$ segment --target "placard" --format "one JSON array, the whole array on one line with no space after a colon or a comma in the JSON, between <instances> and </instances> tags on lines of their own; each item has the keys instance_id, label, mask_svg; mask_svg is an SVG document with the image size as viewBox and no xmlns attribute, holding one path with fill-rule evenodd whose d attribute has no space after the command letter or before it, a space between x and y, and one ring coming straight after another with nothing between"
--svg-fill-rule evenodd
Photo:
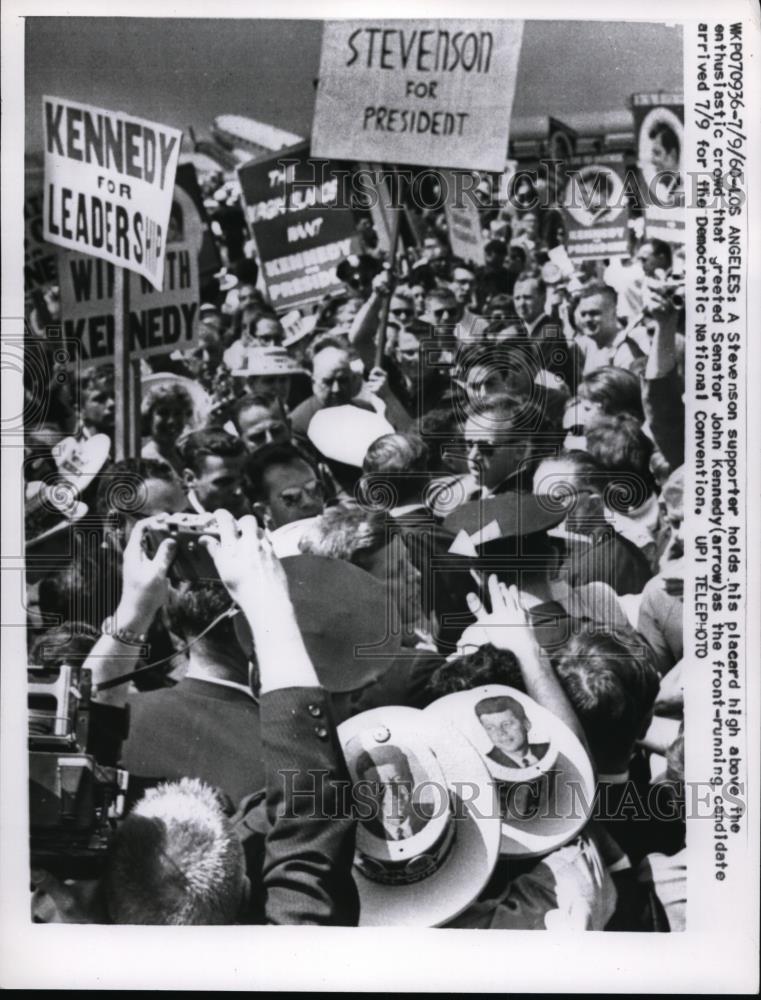
<instances>
[{"instance_id":1,"label":"placard","mask_svg":"<svg viewBox=\"0 0 761 1000\"><path fill-rule=\"evenodd\" d=\"M352 211L339 205L340 188L334 165L327 161L314 161L309 158L306 143L295 147L277 152L240 167L238 172L247 220L256 245L263 279L271 302L277 311L284 312L319 301L324 295L343 290L343 285L336 275L336 267L343 258L361 251Z\"/></svg>"},{"instance_id":2,"label":"placard","mask_svg":"<svg viewBox=\"0 0 761 1000\"><path fill-rule=\"evenodd\" d=\"M128 115L61 98L44 96L42 109L45 151L44 238L62 248L87 254L142 275L158 292L162 290L172 196L182 134L179 130Z\"/></svg>"},{"instance_id":3,"label":"placard","mask_svg":"<svg viewBox=\"0 0 761 1000\"><path fill-rule=\"evenodd\" d=\"M311 149L314 156L427 166L490 170L504 169L523 28L523 21L465 20L431 20L329 21L324 26Z\"/></svg>"},{"instance_id":4,"label":"placard","mask_svg":"<svg viewBox=\"0 0 761 1000\"><path fill-rule=\"evenodd\" d=\"M645 230L647 238L656 238L682 245L685 239L683 155L684 133L684 106L682 94L638 93L631 97L637 140L637 158L642 181L642 189L645 206Z\"/></svg>"},{"instance_id":5,"label":"placard","mask_svg":"<svg viewBox=\"0 0 761 1000\"><path fill-rule=\"evenodd\" d=\"M174 190L170 224L166 239L163 290L157 291L140 275L126 275L130 283L129 333L131 354L145 356L191 348L197 341L200 298L199 259L203 238L202 221L191 195L178 185ZM77 339L81 346L80 358L83 365L114 363L114 266L90 255L61 251L59 255L62 324L66 339Z\"/></svg>"},{"instance_id":6,"label":"placard","mask_svg":"<svg viewBox=\"0 0 761 1000\"><path fill-rule=\"evenodd\" d=\"M628 194L625 162L623 154L611 153L574 157L570 162L562 200L562 208L566 233L568 254L573 259L590 259L623 256L628 253Z\"/></svg>"}]
</instances>

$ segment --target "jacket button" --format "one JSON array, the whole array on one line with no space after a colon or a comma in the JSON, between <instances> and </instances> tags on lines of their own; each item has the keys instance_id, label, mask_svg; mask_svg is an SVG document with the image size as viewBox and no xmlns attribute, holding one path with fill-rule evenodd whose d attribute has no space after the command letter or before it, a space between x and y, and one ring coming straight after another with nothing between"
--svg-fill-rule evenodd
<instances>
[{"instance_id":1,"label":"jacket button","mask_svg":"<svg viewBox=\"0 0 761 1000\"><path fill-rule=\"evenodd\" d=\"M318 737L323 740L327 739L329 734L327 728L321 726L315 727L315 732Z\"/></svg>"},{"instance_id":2,"label":"jacket button","mask_svg":"<svg viewBox=\"0 0 761 1000\"><path fill-rule=\"evenodd\" d=\"M314 704L310 704L307 709L310 715L316 718L322 716L322 711L319 706Z\"/></svg>"}]
</instances>

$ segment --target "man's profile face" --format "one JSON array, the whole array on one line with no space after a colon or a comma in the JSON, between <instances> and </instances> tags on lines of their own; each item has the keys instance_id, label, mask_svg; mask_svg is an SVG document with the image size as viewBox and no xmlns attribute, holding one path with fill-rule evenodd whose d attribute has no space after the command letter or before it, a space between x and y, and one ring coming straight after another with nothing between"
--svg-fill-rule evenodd
<instances>
[{"instance_id":1,"label":"man's profile face","mask_svg":"<svg viewBox=\"0 0 761 1000\"><path fill-rule=\"evenodd\" d=\"M668 262L657 254L652 244L648 243L643 243L639 249L636 256L637 261L639 262L646 277L653 277L657 269L668 270Z\"/></svg>"},{"instance_id":2,"label":"man's profile face","mask_svg":"<svg viewBox=\"0 0 761 1000\"><path fill-rule=\"evenodd\" d=\"M312 382L314 395L325 407L344 405L349 403L359 390L358 377L351 367L349 356L345 351L330 347L320 352L314 357Z\"/></svg>"},{"instance_id":3,"label":"man's profile face","mask_svg":"<svg viewBox=\"0 0 761 1000\"><path fill-rule=\"evenodd\" d=\"M541 314L543 307L542 295L538 281L530 280L516 283L513 292L513 302L516 314L525 322L531 322Z\"/></svg>"},{"instance_id":4,"label":"man's profile face","mask_svg":"<svg viewBox=\"0 0 761 1000\"><path fill-rule=\"evenodd\" d=\"M384 828L393 838L395 833L412 815L412 787L408 776L398 764L388 762L369 768L365 775L376 803L378 811L378 817Z\"/></svg>"},{"instance_id":5,"label":"man's profile face","mask_svg":"<svg viewBox=\"0 0 761 1000\"><path fill-rule=\"evenodd\" d=\"M204 508L210 512L220 508L225 509L237 516L245 514L243 494L241 486L244 455L233 456L203 455L200 459L200 472L195 476L191 473L188 482Z\"/></svg>"},{"instance_id":6,"label":"man's profile face","mask_svg":"<svg viewBox=\"0 0 761 1000\"><path fill-rule=\"evenodd\" d=\"M678 149L667 150L664 145L662 135L658 134L653 138L651 148L651 162L657 171L676 171L679 167L679 160Z\"/></svg>"},{"instance_id":7,"label":"man's profile face","mask_svg":"<svg viewBox=\"0 0 761 1000\"><path fill-rule=\"evenodd\" d=\"M289 523L321 514L324 508L324 494L322 486L312 468L304 461L299 460L284 464L273 465L264 472L263 480L266 491L266 500L275 528Z\"/></svg>"},{"instance_id":8,"label":"man's profile face","mask_svg":"<svg viewBox=\"0 0 761 1000\"><path fill-rule=\"evenodd\" d=\"M109 433L114 429L115 409L115 402L113 390L104 385L96 385L84 392L82 400L82 417L85 424L98 432Z\"/></svg>"},{"instance_id":9,"label":"man's profile face","mask_svg":"<svg viewBox=\"0 0 761 1000\"><path fill-rule=\"evenodd\" d=\"M495 747L509 754L517 754L524 753L528 748L528 723L525 718L521 718L509 708L500 712L484 714L480 716L480 722Z\"/></svg>"},{"instance_id":10,"label":"man's profile face","mask_svg":"<svg viewBox=\"0 0 761 1000\"><path fill-rule=\"evenodd\" d=\"M518 469L527 451L528 433L511 432L509 423L500 424L484 415L477 415L468 418L465 425L464 438L467 450L468 470L482 485L490 489L497 486Z\"/></svg>"}]
</instances>

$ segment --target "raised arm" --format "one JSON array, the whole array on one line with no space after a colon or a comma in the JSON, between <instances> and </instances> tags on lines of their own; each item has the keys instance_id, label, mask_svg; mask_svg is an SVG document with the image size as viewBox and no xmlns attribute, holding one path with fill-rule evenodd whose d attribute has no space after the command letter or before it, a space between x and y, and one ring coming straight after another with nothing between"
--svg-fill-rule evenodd
<instances>
[{"instance_id":1,"label":"raised arm","mask_svg":"<svg viewBox=\"0 0 761 1000\"><path fill-rule=\"evenodd\" d=\"M478 621L463 632L459 645L461 649L471 645L480 646L488 642L499 648L512 651L518 659L527 694L537 702L564 722L586 747L586 739L578 719L549 661L542 653L534 636L526 613L520 605L518 589L514 586L508 587L491 574L488 581L492 610L488 612L474 593L467 594L468 608Z\"/></svg>"},{"instance_id":2,"label":"raised arm","mask_svg":"<svg viewBox=\"0 0 761 1000\"><path fill-rule=\"evenodd\" d=\"M129 687L128 682L100 691L100 685L135 669L146 642L146 635L158 611L166 602L168 594L167 575L174 555L175 541L167 539L162 542L154 558L149 557L143 547L143 537L147 527L147 521L136 523L123 554L121 599L115 612L104 624L102 635L93 647L84 665L91 673L95 702L121 708L126 704Z\"/></svg>"},{"instance_id":3,"label":"raised arm","mask_svg":"<svg viewBox=\"0 0 761 1000\"><path fill-rule=\"evenodd\" d=\"M331 715L328 695L323 691L299 630L284 571L267 538L258 529L254 517L244 517L237 523L227 511L216 511L220 540L204 539L225 586L246 617L252 630L261 681L261 732L267 779L267 812L270 826L266 839L263 875L266 920L274 924L357 924L358 900L352 874L355 824L345 808L343 791L350 781Z\"/></svg>"}]
</instances>

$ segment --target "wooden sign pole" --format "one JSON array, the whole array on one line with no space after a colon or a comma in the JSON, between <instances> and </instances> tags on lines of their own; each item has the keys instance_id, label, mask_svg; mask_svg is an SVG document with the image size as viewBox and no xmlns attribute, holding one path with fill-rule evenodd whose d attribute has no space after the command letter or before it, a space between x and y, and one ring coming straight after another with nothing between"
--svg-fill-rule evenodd
<instances>
[{"instance_id":1,"label":"wooden sign pole","mask_svg":"<svg viewBox=\"0 0 761 1000\"><path fill-rule=\"evenodd\" d=\"M133 412L131 395L132 375L130 367L129 332L129 274L126 269L116 265L114 283L114 351L115 373L115 434L114 449L116 461L122 461L133 454L132 439Z\"/></svg>"},{"instance_id":2,"label":"wooden sign pole","mask_svg":"<svg viewBox=\"0 0 761 1000\"><path fill-rule=\"evenodd\" d=\"M383 368L385 357L386 334L390 303L392 292L389 292L383 302L379 319L379 326L376 341L375 367ZM389 264L392 274L395 270L400 231L401 207L394 207L391 230ZM398 194L395 184L392 194L392 201Z\"/></svg>"}]
</instances>

